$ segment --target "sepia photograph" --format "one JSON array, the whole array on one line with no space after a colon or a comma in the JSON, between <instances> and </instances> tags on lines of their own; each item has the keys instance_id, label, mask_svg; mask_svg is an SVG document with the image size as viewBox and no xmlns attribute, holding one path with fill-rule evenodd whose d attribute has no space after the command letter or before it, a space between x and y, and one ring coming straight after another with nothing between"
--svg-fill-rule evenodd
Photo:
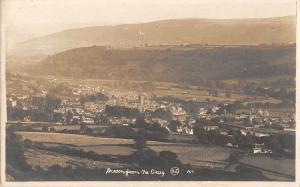
<instances>
[{"instance_id":1,"label":"sepia photograph","mask_svg":"<svg viewBox=\"0 0 300 187\"><path fill-rule=\"evenodd\" d=\"M297 6L295 0L237 0L233 1L221 0L122 0L118 1L100 0L3 0L1 5L5 13L1 27L5 29L5 58L4 83L5 91L1 110L6 112L1 117L5 122L2 127L4 158L4 181L10 182L47 181L254 181L275 181L296 182L296 34Z\"/></svg>"}]
</instances>

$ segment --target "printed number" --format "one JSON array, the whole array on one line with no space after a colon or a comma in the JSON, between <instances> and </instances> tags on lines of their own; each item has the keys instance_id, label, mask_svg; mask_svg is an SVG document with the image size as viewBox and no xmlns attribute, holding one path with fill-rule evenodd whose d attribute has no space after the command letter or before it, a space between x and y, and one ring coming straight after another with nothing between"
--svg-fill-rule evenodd
<instances>
[{"instance_id":1,"label":"printed number","mask_svg":"<svg viewBox=\"0 0 300 187\"><path fill-rule=\"evenodd\" d=\"M189 170L191 169L187 170L187 174L193 174L194 172L194 170Z\"/></svg>"}]
</instances>

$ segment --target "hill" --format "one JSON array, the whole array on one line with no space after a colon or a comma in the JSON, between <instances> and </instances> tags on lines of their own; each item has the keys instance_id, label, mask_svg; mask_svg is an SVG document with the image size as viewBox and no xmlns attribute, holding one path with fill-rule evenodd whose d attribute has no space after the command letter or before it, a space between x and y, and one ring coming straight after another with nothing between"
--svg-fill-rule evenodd
<instances>
[{"instance_id":1,"label":"hill","mask_svg":"<svg viewBox=\"0 0 300 187\"><path fill-rule=\"evenodd\" d=\"M45 59L39 65L29 68L36 73L44 75L53 75L66 77L83 78L117 79L160 81L168 81L172 82L185 81L196 83L203 80L210 79L220 80L227 79L261 78L285 75L291 76L295 76L295 56L296 50L294 45L278 46L209 46L190 45L186 46L150 47L123 49L113 49L97 46L73 49L50 56Z\"/></svg>"},{"instance_id":2,"label":"hill","mask_svg":"<svg viewBox=\"0 0 300 187\"><path fill-rule=\"evenodd\" d=\"M128 47L145 45L178 44L189 43L187 44L234 45L249 45L279 43L294 43L296 36L296 21L295 16L288 16L286 17L256 19L233 19L227 20L215 19L190 19L168 20L158 21L146 23L117 25L113 26L101 26L82 28L71 29L41 37L32 39L18 44L11 50L7 53L21 56L42 55L49 55L66 50L74 48L91 46L96 45L110 45L116 47Z\"/></svg>"}]
</instances>

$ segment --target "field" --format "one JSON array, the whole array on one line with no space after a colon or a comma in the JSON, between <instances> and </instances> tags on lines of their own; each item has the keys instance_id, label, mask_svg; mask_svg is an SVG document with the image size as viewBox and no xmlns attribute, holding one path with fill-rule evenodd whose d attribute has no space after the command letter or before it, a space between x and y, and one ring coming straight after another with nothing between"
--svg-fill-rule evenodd
<instances>
[{"instance_id":1,"label":"field","mask_svg":"<svg viewBox=\"0 0 300 187\"><path fill-rule=\"evenodd\" d=\"M219 169L227 171L235 171L234 167L238 164L242 164L260 171L268 178L278 180L289 180L294 177L295 169L295 160L291 159L262 156L253 156L246 154L241 150L221 147L213 145L206 145L183 143L173 143L154 141L148 141L146 146L158 153L162 151L171 151L177 154L180 161L185 164L189 164L196 168L210 168ZM93 151L100 155L123 156L131 155L137 150L132 146L134 142L130 139L113 138L95 137L83 135L56 133L32 132L24 132L18 131L17 134L21 136L23 140L28 139L34 142L40 142L48 147L67 146L70 148L81 149L85 151ZM80 166L88 168L121 168L126 167L126 164L122 163L106 161L96 161L84 158L75 157L44 150L36 149L28 149L25 154L25 157L28 163L34 167L40 165L41 167L46 169L54 165L60 165L64 167L68 166L75 167ZM237 162L231 163L227 160L232 153L240 153L242 156Z\"/></svg>"},{"instance_id":2,"label":"field","mask_svg":"<svg viewBox=\"0 0 300 187\"><path fill-rule=\"evenodd\" d=\"M171 151L177 154L177 155L182 162L186 164L190 164L194 166L194 167L223 168L228 164L227 160L231 153L236 152L237 150L226 148L215 146L196 145L192 144L181 144L175 143L177 144L164 144L154 145L150 144L149 147L157 152L164 151Z\"/></svg>"},{"instance_id":3,"label":"field","mask_svg":"<svg viewBox=\"0 0 300 187\"><path fill-rule=\"evenodd\" d=\"M20 134L23 138L24 139L29 139L33 141L51 143L65 144L70 145L70 144L76 146L86 146L105 145L117 144L120 145L129 145L133 144L133 140L129 139L111 138L103 138L81 135L72 134L54 133L33 132L17 132L17 134Z\"/></svg>"},{"instance_id":4,"label":"field","mask_svg":"<svg viewBox=\"0 0 300 187\"><path fill-rule=\"evenodd\" d=\"M51 146L66 145L74 147L88 151L93 151L99 154L122 155L128 155L132 154L135 150L131 145L133 144L133 140L129 139L112 138L94 137L81 135L54 133L26 132L17 132L17 134L21 135L24 140L29 139L35 142L42 142L46 144L44 145ZM208 146L191 144L183 143L171 143L152 141L147 142L148 147L157 152L164 151L171 151L176 153L178 157L183 163L190 164L197 167L211 167L224 168L228 164L227 160L229 156L232 152L238 151L234 149L220 147L216 146Z\"/></svg>"},{"instance_id":5,"label":"field","mask_svg":"<svg viewBox=\"0 0 300 187\"><path fill-rule=\"evenodd\" d=\"M263 174L269 178L284 180L287 178L291 178L296 175L295 174L295 160L283 158L278 158L262 157L258 157L244 156L239 162L247 165L251 165L252 167L259 168L263 173Z\"/></svg>"},{"instance_id":6,"label":"field","mask_svg":"<svg viewBox=\"0 0 300 187\"><path fill-rule=\"evenodd\" d=\"M271 108L267 109L269 113L269 115L274 116L290 117L295 115L295 108Z\"/></svg>"},{"instance_id":7,"label":"field","mask_svg":"<svg viewBox=\"0 0 300 187\"><path fill-rule=\"evenodd\" d=\"M193 100L202 101L206 101L207 99L219 101L227 101L231 102L238 101L247 102L251 102L255 100L257 102L262 102L279 103L280 100L269 97L256 97L252 95L248 95L239 93L231 93L231 98L225 97L225 90L217 89L219 93L218 96L211 96L205 87L199 87L191 86L184 88L179 87L178 83L168 82L162 82L154 81L150 83L154 86L151 89L147 90L147 94L151 95L152 93L158 97L163 97L170 96L187 101ZM115 80L91 79L86 79L76 80L68 78L55 78L60 83L66 83L78 85L86 85L92 87L100 87L107 91L106 95L109 95L114 92L119 93L117 94L123 93L127 94L129 90L133 89L128 87L133 86L133 85L138 87L148 81L142 81L126 80L125 84L123 81ZM141 89L142 90L136 89L135 92L145 92L145 90ZM51 79L54 77L50 76L47 78Z\"/></svg>"},{"instance_id":8,"label":"field","mask_svg":"<svg viewBox=\"0 0 300 187\"><path fill-rule=\"evenodd\" d=\"M34 127L33 128L37 130L42 130L43 125L44 126L48 126L55 129L57 131L61 131L66 129L67 130L80 130L80 125L52 125L51 123L47 123L49 124L38 125ZM87 125L87 127L93 129L97 128L97 129L101 128L105 128L108 126L92 125ZM50 125L52 126L49 126Z\"/></svg>"},{"instance_id":9,"label":"field","mask_svg":"<svg viewBox=\"0 0 300 187\"><path fill-rule=\"evenodd\" d=\"M88 159L82 158L73 157L48 151L30 149L26 151L25 156L27 160L27 161L34 169L38 166L42 167L42 168L46 169L54 165L59 165L63 167L72 166L70 167L75 167L80 166L86 168L118 168L126 166L125 164L116 163L105 161L96 161Z\"/></svg>"}]
</instances>

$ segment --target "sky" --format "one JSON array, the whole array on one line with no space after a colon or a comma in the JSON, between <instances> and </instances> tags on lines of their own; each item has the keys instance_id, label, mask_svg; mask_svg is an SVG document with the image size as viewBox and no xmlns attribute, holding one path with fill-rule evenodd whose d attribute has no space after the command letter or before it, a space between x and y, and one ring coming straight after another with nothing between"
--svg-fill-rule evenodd
<instances>
[{"instance_id":1,"label":"sky","mask_svg":"<svg viewBox=\"0 0 300 187\"><path fill-rule=\"evenodd\" d=\"M187 18L203 18L222 19L245 18L253 18L276 17L296 14L296 0L4 0L6 25L8 32L13 32L22 35L26 38L40 36L56 32L67 29L81 27L105 25L113 25L127 23L135 23L152 21L157 20Z\"/></svg>"}]
</instances>

